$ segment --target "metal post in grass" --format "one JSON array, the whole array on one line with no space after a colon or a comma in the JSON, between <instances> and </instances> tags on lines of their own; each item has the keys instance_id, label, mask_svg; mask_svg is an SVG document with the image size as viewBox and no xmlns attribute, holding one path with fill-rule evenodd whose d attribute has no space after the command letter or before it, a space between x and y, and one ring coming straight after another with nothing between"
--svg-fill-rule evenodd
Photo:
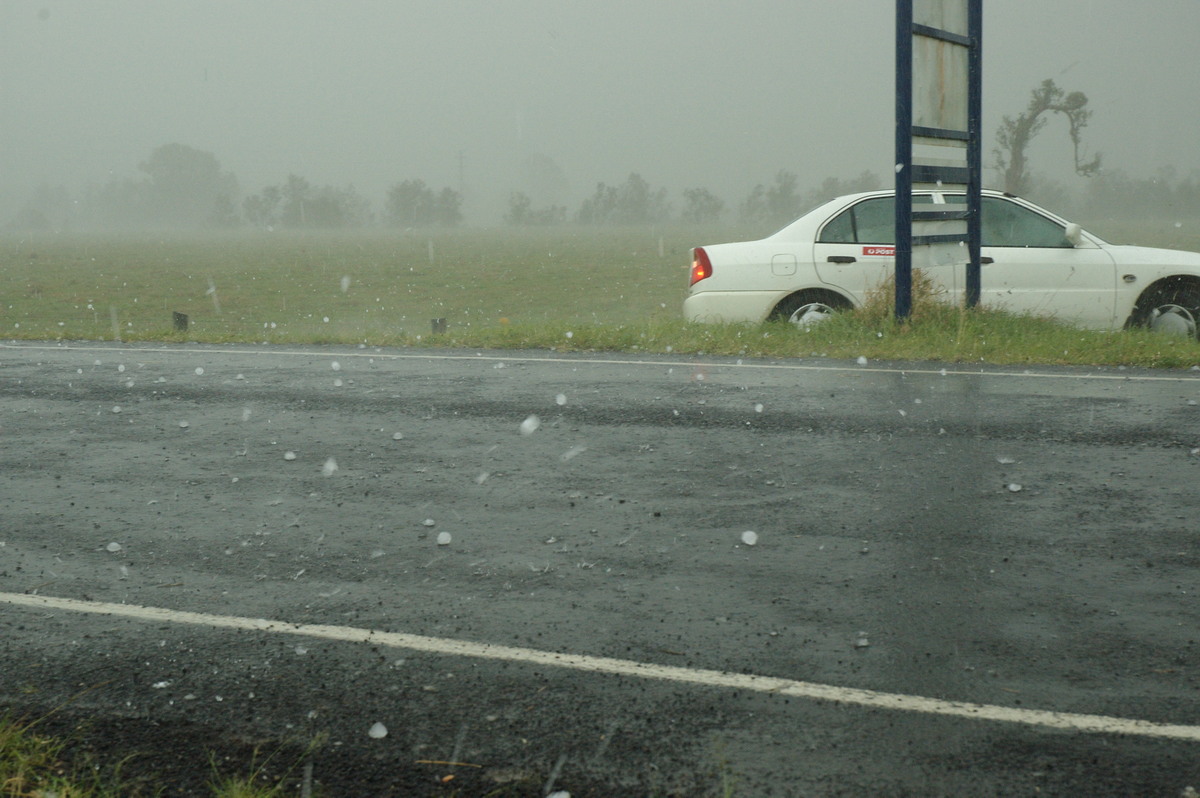
<instances>
[{"instance_id":1,"label":"metal post in grass","mask_svg":"<svg viewBox=\"0 0 1200 798\"><path fill-rule=\"evenodd\" d=\"M912 270L915 246L922 262L932 267L960 269L966 252L966 291L968 306L978 304L980 292L981 140L982 0L897 0L896 22L895 237L895 317L903 321L912 311ZM913 190L919 187L923 192L914 197Z\"/></svg>"},{"instance_id":2,"label":"metal post in grass","mask_svg":"<svg viewBox=\"0 0 1200 798\"><path fill-rule=\"evenodd\" d=\"M895 183L894 204L895 222L894 241L895 273L894 284L896 321L902 321L910 317L912 300L911 281L912 234L911 215L912 172L912 63L913 33L912 28L913 0L897 0L896 12L895 125Z\"/></svg>"}]
</instances>

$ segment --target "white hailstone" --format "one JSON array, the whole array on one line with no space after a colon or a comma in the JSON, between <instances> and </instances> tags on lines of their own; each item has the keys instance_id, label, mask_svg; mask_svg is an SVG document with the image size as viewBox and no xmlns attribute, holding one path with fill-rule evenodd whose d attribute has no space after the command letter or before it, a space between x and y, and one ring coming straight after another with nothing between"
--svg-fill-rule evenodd
<instances>
[{"instance_id":1,"label":"white hailstone","mask_svg":"<svg viewBox=\"0 0 1200 798\"><path fill-rule=\"evenodd\" d=\"M286 451L283 458L287 461L294 461L298 455L293 451Z\"/></svg>"},{"instance_id":2,"label":"white hailstone","mask_svg":"<svg viewBox=\"0 0 1200 798\"><path fill-rule=\"evenodd\" d=\"M111 412L118 414L122 412L122 407L118 405L113 407Z\"/></svg>"},{"instance_id":3,"label":"white hailstone","mask_svg":"<svg viewBox=\"0 0 1200 798\"><path fill-rule=\"evenodd\" d=\"M560 459L563 463L569 461L587 450L587 447L583 445L575 445L560 455Z\"/></svg>"},{"instance_id":4,"label":"white hailstone","mask_svg":"<svg viewBox=\"0 0 1200 798\"><path fill-rule=\"evenodd\" d=\"M197 367L194 371L194 373L198 376L203 375L205 370L201 367Z\"/></svg>"},{"instance_id":5,"label":"white hailstone","mask_svg":"<svg viewBox=\"0 0 1200 798\"><path fill-rule=\"evenodd\" d=\"M858 365L863 366L867 365L869 360L864 356L859 356L856 361Z\"/></svg>"},{"instance_id":6,"label":"white hailstone","mask_svg":"<svg viewBox=\"0 0 1200 798\"><path fill-rule=\"evenodd\" d=\"M1008 491L1015 493L1023 490L1023 486L1018 483L1009 483L1007 486Z\"/></svg>"},{"instance_id":7,"label":"white hailstone","mask_svg":"<svg viewBox=\"0 0 1200 798\"><path fill-rule=\"evenodd\" d=\"M754 407L755 412L760 414L762 413L764 408L762 403L756 403Z\"/></svg>"},{"instance_id":8,"label":"white hailstone","mask_svg":"<svg viewBox=\"0 0 1200 798\"><path fill-rule=\"evenodd\" d=\"M178 421L178 426L182 429L186 429L190 426L189 422L185 420Z\"/></svg>"},{"instance_id":9,"label":"white hailstone","mask_svg":"<svg viewBox=\"0 0 1200 798\"><path fill-rule=\"evenodd\" d=\"M431 518L426 518L421 524L426 527L431 527L435 526L435 520Z\"/></svg>"},{"instance_id":10,"label":"white hailstone","mask_svg":"<svg viewBox=\"0 0 1200 798\"><path fill-rule=\"evenodd\" d=\"M105 548L107 552L114 553L120 552L123 548L120 543L116 542L110 542Z\"/></svg>"},{"instance_id":11,"label":"white hailstone","mask_svg":"<svg viewBox=\"0 0 1200 798\"><path fill-rule=\"evenodd\" d=\"M442 546L446 546L450 544L452 539L451 534L447 532L442 532L437 535L437 545Z\"/></svg>"},{"instance_id":12,"label":"white hailstone","mask_svg":"<svg viewBox=\"0 0 1200 798\"><path fill-rule=\"evenodd\" d=\"M527 436L532 434L539 429L541 423L539 417L536 415L530 415L522 422L519 429L521 434Z\"/></svg>"},{"instance_id":13,"label":"white hailstone","mask_svg":"<svg viewBox=\"0 0 1200 798\"><path fill-rule=\"evenodd\" d=\"M402 432L395 432L392 436L393 441L394 440L400 440L404 438L404 436Z\"/></svg>"},{"instance_id":14,"label":"white hailstone","mask_svg":"<svg viewBox=\"0 0 1200 798\"><path fill-rule=\"evenodd\" d=\"M380 722L376 722L369 728L368 735L373 739L381 739L387 736L388 730L384 724Z\"/></svg>"},{"instance_id":15,"label":"white hailstone","mask_svg":"<svg viewBox=\"0 0 1200 798\"><path fill-rule=\"evenodd\" d=\"M336 361L332 361L331 366L332 370L336 371L340 370L341 367L339 362L335 360Z\"/></svg>"},{"instance_id":16,"label":"white hailstone","mask_svg":"<svg viewBox=\"0 0 1200 798\"><path fill-rule=\"evenodd\" d=\"M330 457L325 462L323 465L322 470L323 475L327 477L332 476L338 469L338 464L334 458Z\"/></svg>"},{"instance_id":17,"label":"white hailstone","mask_svg":"<svg viewBox=\"0 0 1200 798\"><path fill-rule=\"evenodd\" d=\"M758 533L749 530L742 532L741 537L742 543L748 546L753 546L757 544L758 540Z\"/></svg>"},{"instance_id":18,"label":"white hailstone","mask_svg":"<svg viewBox=\"0 0 1200 798\"><path fill-rule=\"evenodd\" d=\"M564 393L560 393L555 396L555 401L558 406L563 406L567 403L567 398Z\"/></svg>"}]
</instances>

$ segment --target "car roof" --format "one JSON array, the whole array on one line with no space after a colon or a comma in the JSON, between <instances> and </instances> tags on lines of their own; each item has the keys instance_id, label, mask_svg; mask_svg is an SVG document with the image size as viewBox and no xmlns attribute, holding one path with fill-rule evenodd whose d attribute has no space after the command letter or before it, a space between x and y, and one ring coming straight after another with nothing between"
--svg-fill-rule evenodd
<instances>
[{"instance_id":1,"label":"car roof","mask_svg":"<svg viewBox=\"0 0 1200 798\"><path fill-rule=\"evenodd\" d=\"M895 194L895 189L881 189L878 190L841 195L830 199L829 202L843 201L847 203L861 199L880 196L891 196ZM913 194L966 194L966 188L951 187L913 188ZM981 195L1021 199L1013 194L993 189L981 189Z\"/></svg>"},{"instance_id":2,"label":"car roof","mask_svg":"<svg viewBox=\"0 0 1200 798\"><path fill-rule=\"evenodd\" d=\"M817 230L830 218L841 210L865 199L891 197L896 194L893 188L844 195L833 198L815 207L767 237L767 239L799 239L815 237ZM992 189L982 189L980 195L990 197L1004 197L1028 206L1049 217L1064 224L1066 220L1061 220L1052 213L1012 194ZM950 195L966 193L964 188L931 187L923 188L913 189L913 194L924 195Z\"/></svg>"}]
</instances>

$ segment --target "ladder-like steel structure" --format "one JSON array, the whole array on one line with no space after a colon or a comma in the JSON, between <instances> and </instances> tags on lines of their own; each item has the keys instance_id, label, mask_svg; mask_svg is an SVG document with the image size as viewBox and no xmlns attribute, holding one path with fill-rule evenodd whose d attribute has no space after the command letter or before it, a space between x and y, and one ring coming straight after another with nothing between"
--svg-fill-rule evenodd
<instances>
[{"instance_id":1,"label":"ladder-like steel structure","mask_svg":"<svg viewBox=\"0 0 1200 798\"><path fill-rule=\"evenodd\" d=\"M914 246L926 260L962 262L962 247L966 249L965 297L968 307L975 307L980 300L981 139L982 0L897 0L896 26L895 231L895 318L906 319L911 313ZM964 200L943 205L913 204L913 191L932 187L962 194Z\"/></svg>"}]
</instances>

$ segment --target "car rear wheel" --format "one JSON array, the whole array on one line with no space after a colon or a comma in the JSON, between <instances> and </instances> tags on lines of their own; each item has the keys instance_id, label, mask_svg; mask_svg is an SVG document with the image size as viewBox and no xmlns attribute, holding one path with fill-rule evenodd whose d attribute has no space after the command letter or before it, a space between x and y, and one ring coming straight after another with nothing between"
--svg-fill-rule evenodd
<instances>
[{"instance_id":1,"label":"car rear wheel","mask_svg":"<svg viewBox=\"0 0 1200 798\"><path fill-rule=\"evenodd\" d=\"M785 320L799 327L807 328L829 319L833 313L849 309L851 304L842 297L829 292L813 290L804 292L788 297L777 305L770 317L773 320Z\"/></svg>"},{"instance_id":2,"label":"car rear wheel","mask_svg":"<svg viewBox=\"0 0 1200 798\"><path fill-rule=\"evenodd\" d=\"M1158 333L1190 337L1195 340L1200 338L1200 285L1185 284L1163 288L1143 305L1144 309L1139 318L1139 325Z\"/></svg>"}]
</instances>

